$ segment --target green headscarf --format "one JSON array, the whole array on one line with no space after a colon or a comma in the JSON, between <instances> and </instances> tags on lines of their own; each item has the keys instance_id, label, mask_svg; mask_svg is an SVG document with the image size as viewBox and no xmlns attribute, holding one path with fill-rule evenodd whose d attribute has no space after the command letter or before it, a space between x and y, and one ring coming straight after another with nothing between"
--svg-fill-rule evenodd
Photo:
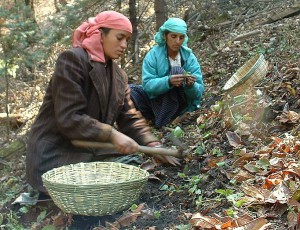
<instances>
[{"instance_id":1,"label":"green headscarf","mask_svg":"<svg viewBox=\"0 0 300 230\"><path fill-rule=\"evenodd\" d=\"M179 18L169 18L159 29L159 31L155 34L154 38L156 43L161 46L162 44L163 46L166 42L164 36L165 31L169 31L171 32L183 34L185 35L185 39L183 43L183 46L187 46L188 39L187 32L187 25L184 20L183 20Z\"/></svg>"}]
</instances>

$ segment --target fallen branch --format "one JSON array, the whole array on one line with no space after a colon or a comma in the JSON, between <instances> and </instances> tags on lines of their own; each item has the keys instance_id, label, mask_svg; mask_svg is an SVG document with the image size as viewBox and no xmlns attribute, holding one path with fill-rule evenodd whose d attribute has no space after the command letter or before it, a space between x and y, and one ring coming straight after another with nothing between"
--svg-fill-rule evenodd
<instances>
[{"instance_id":1,"label":"fallen branch","mask_svg":"<svg viewBox=\"0 0 300 230\"><path fill-rule=\"evenodd\" d=\"M300 129L300 123L293 131L292 129L291 135L295 135Z\"/></svg>"},{"instance_id":2,"label":"fallen branch","mask_svg":"<svg viewBox=\"0 0 300 230\"><path fill-rule=\"evenodd\" d=\"M255 31L251 31L247 33L239 35L232 40L234 41L240 41L252 36L262 33L262 31L260 30L253 30Z\"/></svg>"},{"instance_id":3,"label":"fallen branch","mask_svg":"<svg viewBox=\"0 0 300 230\"><path fill-rule=\"evenodd\" d=\"M291 17L300 14L300 3L296 4L283 10L282 9L271 11L269 15L270 15L267 19L262 21L260 24L260 25L269 24L285 18Z\"/></svg>"},{"instance_id":4,"label":"fallen branch","mask_svg":"<svg viewBox=\"0 0 300 230\"><path fill-rule=\"evenodd\" d=\"M24 141L20 140L16 140L9 144L9 145L1 147L0 150L0 159L5 160L5 159L9 159L11 156L12 155L20 153L24 153L26 149L26 145L25 145Z\"/></svg>"}]
</instances>

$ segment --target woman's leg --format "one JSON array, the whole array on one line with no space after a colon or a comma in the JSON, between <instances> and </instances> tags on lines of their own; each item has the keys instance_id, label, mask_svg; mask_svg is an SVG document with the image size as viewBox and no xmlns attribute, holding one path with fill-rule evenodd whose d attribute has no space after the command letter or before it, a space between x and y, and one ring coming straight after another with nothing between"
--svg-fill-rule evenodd
<instances>
[{"instance_id":1,"label":"woman's leg","mask_svg":"<svg viewBox=\"0 0 300 230\"><path fill-rule=\"evenodd\" d=\"M150 101L147 95L143 89L141 85L137 85L131 84L129 85L131 92L130 91L131 99L133 102L137 110L139 110L145 118L145 119L149 120L153 120L154 119L154 115L150 104Z\"/></svg>"}]
</instances>

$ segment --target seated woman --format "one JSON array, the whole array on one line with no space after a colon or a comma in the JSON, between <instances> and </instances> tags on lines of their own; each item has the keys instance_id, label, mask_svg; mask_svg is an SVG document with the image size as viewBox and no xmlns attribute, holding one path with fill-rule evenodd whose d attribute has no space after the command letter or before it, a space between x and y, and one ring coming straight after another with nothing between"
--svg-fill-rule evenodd
<instances>
[{"instance_id":1,"label":"seated woman","mask_svg":"<svg viewBox=\"0 0 300 230\"><path fill-rule=\"evenodd\" d=\"M135 104L136 108L141 112L146 119L154 121L155 127L160 128L166 125L178 116L186 112L194 111L200 108L200 100L204 91L204 87L200 65L197 60L191 49L187 47L188 36L187 35L187 25L182 19L176 18L170 18L159 29L154 38L157 45L152 48L146 55L143 61L142 72L142 86L138 85L130 85L131 91L131 98Z\"/></svg>"}]
</instances>

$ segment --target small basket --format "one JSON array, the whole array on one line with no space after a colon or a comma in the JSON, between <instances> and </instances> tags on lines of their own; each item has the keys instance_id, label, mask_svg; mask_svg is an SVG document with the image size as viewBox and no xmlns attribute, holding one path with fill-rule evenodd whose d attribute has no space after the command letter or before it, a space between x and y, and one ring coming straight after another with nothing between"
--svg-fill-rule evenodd
<instances>
[{"instance_id":1,"label":"small basket","mask_svg":"<svg viewBox=\"0 0 300 230\"><path fill-rule=\"evenodd\" d=\"M234 75L228 80L223 88L224 91L230 92L234 91L237 92L236 95L239 94L245 90L251 88L256 85L266 76L268 69L268 62L263 58L265 57L261 54L257 54L249 60L234 73Z\"/></svg>"},{"instance_id":2,"label":"small basket","mask_svg":"<svg viewBox=\"0 0 300 230\"><path fill-rule=\"evenodd\" d=\"M91 216L111 215L130 207L139 197L141 192L149 177L149 173L141 168L121 163L111 162L92 162L90 163L82 163L72 164L53 169L43 174L42 179L44 184L55 204L66 213Z\"/></svg>"}]
</instances>

